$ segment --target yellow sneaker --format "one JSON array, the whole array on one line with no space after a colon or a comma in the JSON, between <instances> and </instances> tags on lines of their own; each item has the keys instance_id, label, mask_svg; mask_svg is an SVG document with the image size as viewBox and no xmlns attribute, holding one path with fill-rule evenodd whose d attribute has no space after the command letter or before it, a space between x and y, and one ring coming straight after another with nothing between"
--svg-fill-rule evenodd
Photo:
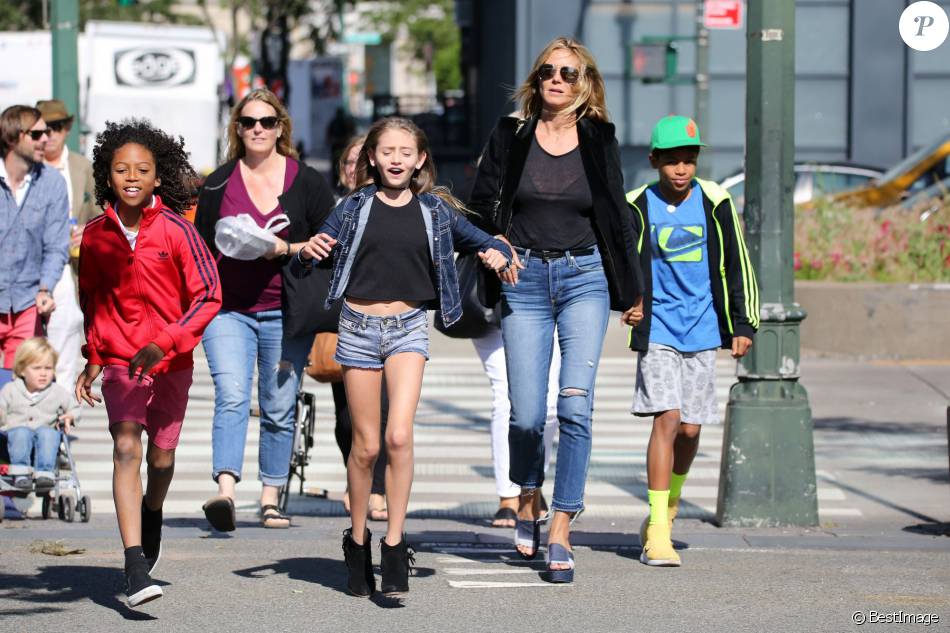
<instances>
[{"instance_id":1,"label":"yellow sneaker","mask_svg":"<svg viewBox=\"0 0 950 633\"><path fill-rule=\"evenodd\" d=\"M668 506L668 514L670 530L672 530L673 523L678 512L679 506L679 498L674 503ZM641 546L646 543L647 535L647 529L650 517L648 515L642 522L639 530L640 542Z\"/></svg>"},{"instance_id":2,"label":"yellow sneaker","mask_svg":"<svg viewBox=\"0 0 950 633\"><path fill-rule=\"evenodd\" d=\"M655 524L647 526L645 543L640 558L641 563L651 566L681 566L681 559L673 547L669 525Z\"/></svg>"}]
</instances>

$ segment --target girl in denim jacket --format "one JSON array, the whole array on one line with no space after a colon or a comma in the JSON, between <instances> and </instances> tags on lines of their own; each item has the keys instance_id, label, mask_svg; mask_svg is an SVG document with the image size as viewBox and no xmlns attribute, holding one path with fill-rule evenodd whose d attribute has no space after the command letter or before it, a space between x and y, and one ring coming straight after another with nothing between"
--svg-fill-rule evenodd
<instances>
[{"instance_id":1,"label":"girl in denim jacket","mask_svg":"<svg viewBox=\"0 0 950 633\"><path fill-rule=\"evenodd\" d=\"M507 270L511 257L510 247L472 225L460 212L462 205L444 189L435 187L435 169L424 133L414 123L398 117L379 120L370 128L357 162L357 182L362 188L340 202L319 233L298 253L298 261L320 260L334 253L333 275L326 306L345 297L339 323L339 338L335 359L344 367L344 382L353 422L353 441L347 465L352 527L344 531L343 548L349 573L348 590L355 595L370 596L375 589L371 557L371 535L365 524L373 469L380 447L380 395L384 375L390 404L385 439L389 460L386 485L389 512L388 531L380 543L383 594L391 595L407 592L410 554L403 532L413 474L413 420L419 399L425 362L428 358L428 324L426 310L439 308L447 326L462 316L458 284L453 258L454 250L477 251L484 265L497 272Z\"/></svg>"}]
</instances>

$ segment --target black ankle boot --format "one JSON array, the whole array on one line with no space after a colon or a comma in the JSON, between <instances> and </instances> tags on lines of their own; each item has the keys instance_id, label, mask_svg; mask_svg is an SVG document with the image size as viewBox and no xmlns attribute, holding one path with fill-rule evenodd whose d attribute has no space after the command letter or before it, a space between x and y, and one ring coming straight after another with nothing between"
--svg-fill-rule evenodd
<instances>
[{"instance_id":1,"label":"black ankle boot","mask_svg":"<svg viewBox=\"0 0 950 633\"><path fill-rule=\"evenodd\" d=\"M388 595L404 593L409 592L408 579L410 567L410 562L415 563L412 549L408 546L404 535L400 543L393 546L388 545L383 537L380 542L381 557L380 564L382 577L381 586L381 593Z\"/></svg>"},{"instance_id":2,"label":"black ankle boot","mask_svg":"<svg viewBox=\"0 0 950 633\"><path fill-rule=\"evenodd\" d=\"M343 533L343 541L342 546L348 573L347 589L354 595L361 597L370 597L375 590L375 581L371 553L371 533L367 528L363 545L357 544L352 538L352 529L346 529Z\"/></svg>"}]
</instances>

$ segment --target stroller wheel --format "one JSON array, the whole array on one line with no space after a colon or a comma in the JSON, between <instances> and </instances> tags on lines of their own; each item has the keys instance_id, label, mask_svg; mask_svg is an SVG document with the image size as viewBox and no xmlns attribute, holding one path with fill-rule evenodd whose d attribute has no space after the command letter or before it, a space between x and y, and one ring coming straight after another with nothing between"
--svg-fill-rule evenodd
<instances>
[{"instance_id":1,"label":"stroller wheel","mask_svg":"<svg viewBox=\"0 0 950 633\"><path fill-rule=\"evenodd\" d=\"M56 507L57 515L60 520L65 520L65 511L64 496L59 496L55 502Z\"/></svg>"},{"instance_id":2,"label":"stroller wheel","mask_svg":"<svg viewBox=\"0 0 950 633\"><path fill-rule=\"evenodd\" d=\"M88 495L84 495L79 503L79 509L81 521L84 523L88 523L91 517L91 500Z\"/></svg>"},{"instance_id":3,"label":"stroller wheel","mask_svg":"<svg viewBox=\"0 0 950 633\"><path fill-rule=\"evenodd\" d=\"M63 519L68 522L75 522L75 510L73 498L70 496L65 496L61 498L61 503L63 506Z\"/></svg>"},{"instance_id":4,"label":"stroller wheel","mask_svg":"<svg viewBox=\"0 0 950 633\"><path fill-rule=\"evenodd\" d=\"M41 515L44 520L49 519L51 512L52 503L52 499L51 495L47 494L42 497L41 508Z\"/></svg>"}]
</instances>

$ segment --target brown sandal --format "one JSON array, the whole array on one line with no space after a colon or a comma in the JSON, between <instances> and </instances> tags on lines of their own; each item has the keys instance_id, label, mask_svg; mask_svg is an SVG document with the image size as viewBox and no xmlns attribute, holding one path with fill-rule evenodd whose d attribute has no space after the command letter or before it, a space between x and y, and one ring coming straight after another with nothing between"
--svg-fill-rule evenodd
<instances>
[{"instance_id":1,"label":"brown sandal","mask_svg":"<svg viewBox=\"0 0 950 633\"><path fill-rule=\"evenodd\" d=\"M230 497L220 495L211 499L204 504L202 508L209 523L216 530L222 532L234 531L236 527L235 516L235 509L233 501Z\"/></svg>"},{"instance_id":2,"label":"brown sandal","mask_svg":"<svg viewBox=\"0 0 950 633\"><path fill-rule=\"evenodd\" d=\"M261 522L263 527L274 529L285 529L290 528L291 520L290 516L281 513L277 505L269 504L261 506Z\"/></svg>"}]
</instances>

